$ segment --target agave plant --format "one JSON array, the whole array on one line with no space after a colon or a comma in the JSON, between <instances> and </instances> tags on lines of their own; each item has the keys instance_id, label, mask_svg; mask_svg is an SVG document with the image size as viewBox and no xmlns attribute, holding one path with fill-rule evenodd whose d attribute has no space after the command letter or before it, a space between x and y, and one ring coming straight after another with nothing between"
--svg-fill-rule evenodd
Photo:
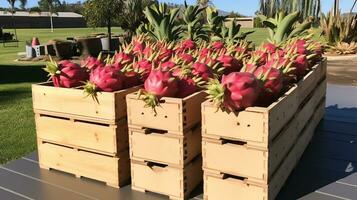
<instances>
[{"instance_id":1,"label":"agave plant","mask_svg":"<svg viewBox=\"0 0 357 200\"><path fill-rule=\"evenodd\" d=\"M263 15L258 15L259 19L260 18L264 25L268 27L269 33L269 38L270 42L276 43L280 43L286 40L297 36L302 34L306 32L306 30L310 28L312 23L310 20L306 20L302 23L298 23L300 12L297 11L292 13L285 16L284 12L280 12L274 17L276 18L269 18Z\"/></svg>"},{"instance_id":2,"label":"agave plant","mask_svg":"<svg viewBox=\"0 0 357 200\"><path fill-rule=\"evenodd\" d=\"M155 4L146 8L144 12L149 22L149 28L146 29L147 34L154 39L160 41L172 41L177 40L180 38L180 34L182 31L181 26L179 26L177 22L177 18L179 14L179 8L175 8L171 9L168 8L167 4L161 3L163 4Z\"/></svg>"},{"instance_id":3,"label":"agave plant","mask_svg":"<svg viewBox=\"0 0 357 200\"><path fill-rule=\"evenodd\" d=\"M221 32L221 28L226 18L227 17L221 16L219 16L218 11L213 7L207 7L206 10L206 19L207 23L205 24L205 28L206 28L208 32L214 35L220 34Z\"/></svg>"},{"instance_id":4,"label":"agave plant","mask_svg":"<svg viewBox=\"0 0 357 200\"><path fill-rule=\"evenodd\" d=\"M338 42L336 45L332 46L330 46L330 51L332 51L340 55L353 54L357 53L357 43L355 42L348 43L344 42Z\"/></svg>"},{"instance_id":5,"label":"agave plant","mask_svg":"<svg viewBox=\"0 0 357 200\"><path fill-rule=\"evenodd\" d=\"M206 40L208 40L208 36L201 22L202 22L202 13L205 9L205 7L199 8L201 7L197 5L193 6L187 6L186 1L185 3L185 9L183 15L183 29L184 37L188 39L195 40L201 39Z\"/></svg>"},{"instance_id":6,"label":"agave plant","mask_svg":"<svg viewBox=\"0 0 357 200\"><path fill-rule=\"evenodd\" d=\"M254 31L240 32L241 25L237 23L236 22L234 19L222 24L221 32L215 35L211 40L214 41L223 41L228 44L234 44L240 41L245 39L247 36L248 35L254 32Z\"/></svg>"},{"instance_id":7,"label":"agave plant","mask_svg":"<svg viewBox=\"0 0 357 200\"><path fill-rule=\"evenodd\" d=\"M338 11L335 16L332 11L331 13L330 11L327 15L322 14L320 22L322 30L322 34L325 38L326 42L331 45L334 45L340 42L343 42L350 43L354 41L357 41L357 15L353 15L351 14L347 16L341 16L340 12Z\"/></svg>"}]
</instances>

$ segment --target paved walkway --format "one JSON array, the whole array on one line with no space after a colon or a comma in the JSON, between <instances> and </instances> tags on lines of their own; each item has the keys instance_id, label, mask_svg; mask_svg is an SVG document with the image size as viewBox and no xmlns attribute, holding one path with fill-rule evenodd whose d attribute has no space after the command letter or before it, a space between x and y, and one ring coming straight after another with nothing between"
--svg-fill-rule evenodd
<instances>
[{"instance_id":1,"label":"paved walkway","mask_svg":"<svg viewBox=\"0 0 357 200\"><path fill-rule=\"evenodd\" d=\"M345 61L328 61L328 73L327 77L328 83L336 84L349 85L357 86L357 60L347 60Z\"/></svg>"},{"instance_id":2,"label":"paved walkway","mask_svg":"<svg viewBox=\"0 0 357 200\"><path fill-rule=\"evenodd\" d=\"M320 124L311 143L305 152L300 162L287 181L277 198L283 200L299 199L310 200L353 200L357 199L357 88L332 85L329 85L327 93L327 105L325 118ZM51 171L40 169L38 165L38 160L36 152L34 153L10 163L4 166L0 166L0 200L20 200L27 199L31 200L35 199L44 200L61 200L65 199L72 200L92 200L96 199L111 200L163 200L168 198L154 193L145 194L131 190L129 185L119 190L106 186L102 183L86 179L80 179L76 178L72 175L52 170ZM192 200L202 200L202 187L201 185L192 196ZM245 199L242 197L236 197L236 199Z\"/></svg>"}]
</instances>

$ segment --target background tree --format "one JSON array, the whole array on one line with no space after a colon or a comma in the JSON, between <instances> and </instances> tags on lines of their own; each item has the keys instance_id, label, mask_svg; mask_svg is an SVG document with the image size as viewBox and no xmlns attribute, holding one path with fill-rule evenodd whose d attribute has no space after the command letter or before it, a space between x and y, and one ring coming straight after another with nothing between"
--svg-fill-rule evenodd
<instances>
[{"instance_id":1,"label":"background tree","mask_svg":"<svg viewBox=\"0 0 357 200\"><path fill-rule=\"evenodd\" d=\"M16 40L17 38L17 31L15 25L15 21L14 14L16 10L15 9L15 4L17 0L7 0L10 5L10 10L12 17L12 25L14 29L15 37Z\"/></svg>"},{"instance_id":2,"label":"background tree","mask_svg":"<svg viewBox=\"0 0 357 200\"><path fill-rule=\"evenodd\" d=\"M111 30L112 22L117 19L124 14L122 13L121 13L123 5L123 1L121 0L87 0L84 4L83 16L84 16L86 20L88 25L91 27L99 27L105 25L106 25L108 30L109 44L109 49L111 49Z\"/></svg>"},{"instance_id":3,"label":"background tree","mask_svg":"<svg viewBox=\"0 0 357 200\"><path fill-rule=\"evenodd\" d=\"M202 7L213 6L213 4L211 0L197 0L197 4L201 6Z\"/></svg>"},{"instance_id":4,"label":"background tree","mask_svg":"<svg viewBox=\"0 0 357 200\"><path fill-rule=\"evenodd\" d=\"M127 36L131 37L135 34L136 30L146 19L146 17L143 11L147 6L149 6L154 3L157 3L157 1L151 0L125 0L123 4L121 14L119 18L118 19L118 25L125 31Z\"/></svg>"},{"instance_id":5,"label":"background tree","mask_svg":"<svg viewBox=\"0 0 357 200\"><path fill-rule=\"evenodd\" d=\"M61 4L59 0L39 0L38 4L41 11L48 11L49 13L50 20L51 32L55 31L54 30L53 19L53 14L56 13L57 13L57 9L60 5Z\"/></svg>"},{"instance_id":6,"label":"background tree","mask_svg":"<svg viewBox=\"0 0 357 200\"><path fill-rule=\"evenodd\" d=\"M291 13L296 11L300 11L301 13L301 17L302 19L306 19L310 17L311 16L315 18L317 20L319 17L321 9L321 4L320 0L260 0L260 10L257 12L268 17L274 17L279 11L283 11L287 13Z\"/></svg>"},{"instance_id":7,"label":"background tree","mask_svg":"<svg viewBox=\"0 0 357 200\"><path fill-rule=\"evenodd\" d=\"M20 8L23 10L27 9L26 8L27 0L20 0Z\"/></svg>"}]
</instances>

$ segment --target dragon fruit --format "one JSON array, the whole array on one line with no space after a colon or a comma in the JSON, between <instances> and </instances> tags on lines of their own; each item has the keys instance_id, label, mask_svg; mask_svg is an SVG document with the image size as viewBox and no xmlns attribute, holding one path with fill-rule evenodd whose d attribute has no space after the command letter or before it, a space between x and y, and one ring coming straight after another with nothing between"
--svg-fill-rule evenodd
<instances>
[{"instance_id":1,"label":"dragon fruit","mask_svg":"<svg viewBox=\"0 0 357 200\"><path fill-rule=\"evenodd\" d=\"M140 74L133 71L128 72L124 73L123 86L123 88L129 88L140 85L141 84L142 84L141 76Z\"/></svg>"},{"instance_id":2,"label":"dragon fruit","mask_svg":"<svg viewBox=\"0 0 357 200\"><path fill-rule=\"evenodd\" d=\"M265 43L265 45L264 43L262 47L267 53L271 54L275 53L278 48L275 44L271 43Z\"/></svg>"},{"instance_id":3,"label":"dragon fruit","mask_svg":"<svg viewBox=\"0 0 357 200\"><path fill-rule=\"evenodd\" d=\"M52 77L51 78L55 87L62 87L69 88L76 87L82 85L83 85L84 80L85 82L88 78L88 74L85 69L80 67L79 65L68 60L65 60L58 63L58 64L51 59L53 58L50 58L51 61L46 64L46 68L43 69L50 74L48 75Z\"/></svg>"},{"instance_id":4,"label":"dragon fruit","mask_svg":"<svg viewBox=\"0 0 357 200\"><path fill-rule=\"evenodd\" d=\"M107 65L102 67L98 67L91 71L89 80L85 86L84 89L85 93L92 96L94 99L96 96L97 92L103 91L106 92L112 92L117 91L121 89L123 89L123 82L125 78L121 71L120 71L116 69L111 65L107 64Z\"/></svg>"},{"instance_id":5,"label":"dragon fruit","mask_svg":"<svg viewBox=\"0 0 357 200\"><path fill-rule=\"evenodd\" d=\"M192 74L195 76L202 78L203 81L208 81L210 77L211 79L213 76L212 70L205 64L203 63L197 62L193 64L192 69Z\"/></svg>"},{"instance_id":6,"label":"dragon fruit","mask_svg":"<svg viewBox=\"0 0 357 200\"><path fill-rule=\"evenodd\" d=\"M188 64L194 62L194 60L193 56L187 53L183 53L178 55L179 59L183 61L183 64L187 65Z\"/></svg>"},{"instance_id":7,"label":"dragon fruit","mask_svg":"<svg viewBox=\"0 0 357 200\"><path fill-rule=\"evenodd\" d=\"M232 56L230 55L223 55L219 57L218 60L221 64L224 69L224 74L228 74L232 72L238 72L242 67L242 63L238 60Z\"/></svg>"},{"instance_id":8,"label":"dragon fruit","mask_svg":"<svg viewBox=\"0 0 357 200\"><path fill-rule=\"evenodd\" d=\"M264 106L268 105L274 101L278 96L281 92L283 88L283 82L284 78L283 75L280 70L279 70L275 68L271 68L266 66L264 66L257 68L257 69L254 73L257 79L261 81L262 85L262 93L261 91L257 102L261 105L265 105Z\"/></svg>"},{"instance_id":9,"label":"dragon fruit","mask_svg":"<svg viewBox=\"0 0 357 200\"><path fill-rule=\"evenodd\" d=\"M212 43L212 48L217 51L224 49L224 43L220 41L217 41Z\"/></svg>"},{"instance_id":10,"label":"dragon fruit","mask_svg":"<svg viewBox=\"0 0 357 200\"><path fill-rule=\"evenodd\" d=\"M175 97L182 98L186 97L196 92L197 91L197 87L195 81L191 78L185 77L187 78L185 78L178 80L178 91Z\"/></svg>"},{"instance_id":11,"label":"dragon fruit","mask_svg":"<svg viewBox=\"0 0 357 200\"><path fill-rule=\"evenodd\" d=\"M131 54L123 52L118 52L120 53L116 53L114 56L115 63L127 64L133 62L134 56Z\"/></svg>"},{"instance_id":12,"label":"dragon fruit","mask_svg":"<svg viewBox=\"0 0 357 200\"><path fill-rule=\"evenodd\" d=\"M99 66L104 65L104 63L99 59L101 58L92 57L90 56L88 57L84 60L81 61L81 66L86 68L90 70L91 70Z\"/></svg>"},{"instance_id":13,"label":"dragon fruit","mask_svg":"<svg viewBox=\"0 0 357 200\"><path fill-rule=\"evenodd\" d=\"M181 42L181 46L178 48L183 52L187 50L192 50L196 49L196 43L190 39L186 39L188 40L185 40Z\"/></svg>"},{"instance_id":14,"label":"dragon fruit","mask_svg":"<svg viewBox=\"0 0 357 200\"><path fill-rule=\"evenodd\" d=\"M208 98L212 100L217 107L220 107L229 111L240 111L246 108L254 105L259 95L260 89L259 82L253 74L244 72L234 72L227 75L223 75L221 83L217 80L213 80L208 86L207 92L210 96Z\"/></svg>"},{"instance_id":15,"label":"dragon fruit","mask_svg":"<svg viewBox=\"0 0 357 200\"><path fill-rule=\"evenodd\" d=\"M176 66L176 63L172 61L168 61L161 63L161 66L160 66L163 71L168 71L172 69Z\"/></svg>"},{"instance_id":16,"label":"dragon fruit","mask_svg":"<svg viewBox=\"0 0 357 200\"><path fill-rule=\"evenodd\" d=\"M171 72L165 71L163 71L159 69L153 69L150 74L144 83L144 87L145 91L156 96L157 98L168 97L174 97L176 94L178 90L177 84L177 80L176 78L172 76Z\"/></svg>"},{"instance_id":17,"label":"dragon fruit","mask_svg":"<svg viewBox=\"0 0 357 200\"><path fill-rule=\"evenodd\" d=\"M304 55L298 55L298 56L295 60L293 66L294 64L295 70L296 77L297 76L299 77L305 75L308 69L309 65L308 59L307 59L306 55L302 54Z\"/></svg>"}]
</instances>

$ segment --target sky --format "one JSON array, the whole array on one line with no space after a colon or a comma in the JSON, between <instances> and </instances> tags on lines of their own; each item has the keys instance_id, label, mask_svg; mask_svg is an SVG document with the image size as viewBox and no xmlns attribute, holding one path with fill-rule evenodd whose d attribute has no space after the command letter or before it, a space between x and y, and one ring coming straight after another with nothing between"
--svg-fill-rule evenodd
<instances>
[{"instance_id":1,"label":"sky","mask_svg":"<svg viewBox=\"0 0 357 200\"><path fill-rule=\"evenodd\" d=\"M255 12L259 9L259 0L212 0L213 4L220 9L228 12L233 11L249 16L253 16ZM340 0L340 7L343 13L344 12L349 12L350 8L352 7L353 3L354 0ZM321 0L322 8L323 12L326 12L330 10L333 4L333 0ZM158 0L161 2L169 2L179 4L183 4L184 0ZM27 8L28 7L37 6L37 0L28 0ZM7 1L3 0L0 0L0 7L8 7ZM193 4L197 1L195 0L187 0L188 5L189 4ZM65 0L68 2L76 2L79 0ZM357 6L353 11L357 12Z\"/></svg>"}]
</instances>

